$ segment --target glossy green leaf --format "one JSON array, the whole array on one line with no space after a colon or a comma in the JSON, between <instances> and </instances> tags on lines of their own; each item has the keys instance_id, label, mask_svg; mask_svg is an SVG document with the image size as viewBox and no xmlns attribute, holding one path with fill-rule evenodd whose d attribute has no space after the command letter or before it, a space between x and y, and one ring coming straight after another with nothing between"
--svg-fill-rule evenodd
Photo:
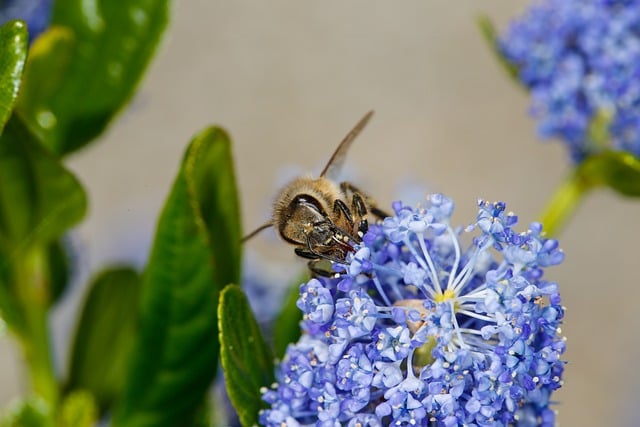
<instances>
[{"instance_id":1,"label":"glossy green leaf","mask_svg":"<svg viewBox=\"0 0 640 427\"><path fill-rule=\"evenodd\" d=\"M0 133L9 118L18 94L23 70L26 59L28 46L28 35L25 23L21 21L10 21L0 27Z\"/></svg>"},{"instance_id":2,"label":"glossy green leaf","mask_svg":"<svg viewBox=\"0 0 640 427\"><path fill-rule=\"evenodd\" d=\"M28 60L25 67L23 78L23 82L17 104L17 111L30 125L32 131L36 133L41 141L52 147L57 127L57 118L47 104L47 99L54 96L64 84L74 53L77 48L74 33L69 28L53 26L36 38L30 47Z\"/></svg>"},{"instance_id":3,"label":"glossy green leaf","mask_svg":"<svg viewBox=\"0 0 640 427\"><path fill-rule=\"evenodd\" d=\"M215 264L213 271L215 282L224 285L231 283L240 283L241 278L242 236L240 208L236 185L230 138L226 132L220 128L211 127L197 136L193 141L184 163L185 172L189 180L193 197L198 201L202 218L205 223L208 237Z\"/></svg>"},{"instance_id":4,"label":"glossy green leaf","mask_svg":"<svg viewBox=\"0 0 640 427\"><path fill-rule=\"evenodd\" d=\"M576 172L582 180L588 183L592 186L604 186L609 187L623 195L636 197L640 196L640 159L627 152L619 151L606 151L591 156L584 160L578 168Z\"/></svg>"},{"instance_id":5,"label":"glossy green leaf","mask_svg":"<svg viewBox=\"0 0 640 427\"><path fill-rule=\"evenodd\" d=\"M125 389L114 419L114 426L170 426L191 424L216 373L219 353L217 311L219 295L221 288L239 278L241 232L238 225L239 217L230 151L230 142L226 134L218 128L209 128L194 138L188 149L177 177L159 220L152 252L144 275L139 330Z\"/></svg>"},{"instance_id":6,"label":"glossy green leaf","mask_svg":"<svg viewBox=\"0 0 640 427\"><path fill-rule=\"evenodd\" d=\"M116 0L67 0L55 2L52 21L53 31L59 31L55 27L65 27L72 37L54 37L56 44L49 37L48 49L38 49L38 57L28 61L28 75L24 83L29 93L19 104L20 113L54 151L61 154L68 153L84 146L101 133L116 114L132 96L154 52L168 21L169 0L131 0L124 2ZM46 39L50 34L40 36Z\"/></svg>"},{"instance_id":7,"label":"glossy green leaf","mask_svg":"<svg viewBox=\"0 0 640 427\"><path fill-rule=\"evenodd\" d=\"M238 414L243 426L249 426L256 425L258 421L258 411L265 405L261 398L260 388L270 386L274 380L273 356L263 337L259 327L254 317L247 299L240 287L236 285L232 285L225 288L221 295L218 315L220 327L221 361L225 376L227 391L232 403Z\"/></svg>"},{"instance_id":8,"label":"glossy green leaf","mask_svg":"<svg viewBox=\"0 0 640 427\"><path fill-rule=\"evenodd\" d=\"M301 334L301 328L300 323L302 320L302 312L297 306L297 301L300 295L299 284L309 281L309 275L306 271L290 286L290 290L280 312L275 320L273 328L273 346L276 359L282 359L286 351L288 344L297 342Z\"/></svg>"},{"instance_id":9,"label":"glossy green leaf","mask_svg":"<svg viewBox=\"0 0 640 427\"><path fill-rule=\"evenodd\" d=\"M141 276L130 267L114 267L100 273L92 282L76 327L76 332L71 352L67 390L87 389L95 398L102 412L107 410L121 391L125 380L127 359L134 344L141 283Z\"/></svg>"},{"instance_id":10,"label":"glossy green leaf","mask_svg":"<svg viewBox=\"0 0 640 427\"><path fill-rule=\"evenodd\" d=\"M505 71L514 81L518 82L519 78L518 76L519 72L518 67L507 60L500 51L497 32L493 23L490 18L484 15L480 15L477 20L478 27L487 45L499 63Z\"/></svg>"},{"instance_id":11,"label":"glossy green leaf","mask_svg":"<svg viewBox=\"0 0 640 427\"><path fill-rule=\"evenodd\" d=\"M74 175L64 168L59 159L42 147L22 122L14 115L9 121L0 139L0 250L10 256L20 249L37 242L48 243L62 235L67 229L80 221L86 212L87 202L85 193L81 185Z\"/></svg>"},{"instance_id":12,"label":"glossy green leaf","mask_svg":"<svg viewBox=\"0 0 640 427\"><path fill-rule=\"evenodd\" d=\"M74 391L65 398L59 410L57 427L91 427L95 426L98 420L98 409L92 395L85 391Z\"/></svg>"}]
</instances>

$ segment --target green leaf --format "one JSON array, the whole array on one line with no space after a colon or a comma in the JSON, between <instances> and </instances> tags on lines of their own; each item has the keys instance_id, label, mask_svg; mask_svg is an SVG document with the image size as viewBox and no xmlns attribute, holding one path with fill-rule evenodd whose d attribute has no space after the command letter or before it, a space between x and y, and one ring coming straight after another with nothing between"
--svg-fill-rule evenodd
<instances>
[{"instance_id":1,"label":"green leaf","mask_svg":"<svg viewBox=\"0 0 640 427\"><path fill-rule=\"evenodd\" d=\"M94 400L91 394L85 391L75 391L67 396L62 403L58 416L57 427L91 427L95 426L98 420L98 409Z\"/></svg>"},{"instance_id":2,"label":"green leaf","mask_svg":"<svg viewBox=\"0 0 640 427\"><path fill-rule=\"evenodd\" d=\"M200 405L200 407L196 409L196 413L193 420L192 427L212 427L212 421L211 417L212 413L212 403L211 399L207 396Z\"/></svg>"},{"instance_id":3,"label":"green leaf","mask_svg":"<svg viewBox=\"0 0 640 427\"><path fill-rule=\"evenodd\" d=\"M11 256L18 256L18 250L36 242L48 243L62 235L65 230L79 222L86 212L87 202L85 193L80 183L61 163L59 159L42 147L21 121L14 115L9 121L0 139L0 251Z\"/></svg>"},{"instance_id":4,"label":"green leaf","mask_svg":"<svg viewBox=\"0 0 640 427\"><path fill-rule=\"evenodd\" d=\"M477 19L477 25L487 45L504 70L515 82L519 82L519 71L517 66L506 59L501 52L499 47L497 31L493 23L489 17L485 15L480 15Z\"/></svg>"},{"instance_id":5,"label":"green leaf","mask_svg":"<svg viewBox=\"0 0 640 427\"><path fill-rule=\"evenodd\" d=\"M13 264L7 261L8 255L0 251L0 312L2 327L3 331L6 325L17 335L23 334L26 328L23 310L13 288Z\"/></svg>"},{"instance_id":6,"label":"green leaf","mask_svg":"<svg viewBox=\"0 0 640 427\"><path fill-rule=\"evenodd\" d=\"M126 373L126 361L134 344L141 283L141 276L130 267L113 267L102 272L92 282L79 319L71 353L68 382L66 387L68 390L83 389L88 390L95 398L102 412L108 409L122 390Z\"/></svg>"},{"instance_id":7,"label":"green leaf","mask_svg":"<svg viewBox=\"0 0 640 427\"><path fill-rule=\"evenodd\" d=\"M36 42L48 48L37 49L38 56L28 61L28 75L24 82L28 95L18 101L20 113L44 140L52 150L60 154L65 154L83 147L103 131L117 112L122 108L131 97L155 51L168 19L169 0L131 0L124 2L113 0L67 0L55 2L52 23L54 33L61 31L55 27L65 27L67 34L63 35L44 34Z\"/></svg>"},{"instance_id":8,"label":"green leaf","mask_svg":"<svg viewBox=\"0 0 640 427\"><path fill-rule=\"evenodd\" d=\"M241 234L229 140L225 132L217 128L209 128L194 138L188 149L177 177L159 220L152 252L144 276L139 331L123 395L114 418L114 426L163 426L188 425L194 421L194 416L215 376L219 353L217 311L219 295L222 287L239 278Z\"/></svg>"},{"instance_id":9,"label":"green leaf","mask_svg":"<svg viewBox=\"0 0 640 427\"><path fill-rule=\"evenodd\" d=\"M32 396L28 398L11 404L7 408L3 410L0 420L0 427L53 427L51 420L51 409L46 401L36 396Z\"/></svg>"},{"instance_id":10,"label":"green leaf","mask_svg":"<svg viewBox=\"0 0 640 427\"><path fill-rule=\"evenodd\" d=\"M262 335L259 327L254 317L247 299L240 287L236 285L230 285L224 289L221 295L218 315L220 326L221 361L224 372L228 395L241 420L242 426L249 426L256 425L258 421L258 412L264 405L261 396L260 388L269 386L274 380L273 356Z\"/></svg>"},{"instance_id":11,"label":"green leaf","mask_svg":"<svg viewBox=\"0 0 640 427\"><path fill-rule=\"evenodd\" d=\"M273 328L273 341L275 357L281 360L286 351L288 344L297 342L301 335L301 328L300 323L302 320L302 312L297 306L297 301L300 295L299 287L300 283L306 282L310 279L308 272L304 272L290 287L290 290L280 312L275 320Z\"/></svg>"},{"instance_id":12,"label":"green leaf","mask_svg":"<svg viewBox=\"0 0 640 427\"><path fill-rule=\"evenodd\" d=\"M21 21L10 21L0 27L0 134L11 114L15 101L17 97L28 48L28 35L25 23Z\"/></svg>"},{"instance_id":13,"label":"green leaf","mask_svg":"<svg viewBox=\"0 0 640 427\"><path fill-rule=\"evenodd\" d=\"M625 196L632 196L636 197L640 196L640 159L627 152L621 151L610 151L608 150L589 157L582 162L578 167L576 172L581 178L592 186L606 186Z\"/></svg>"},{"instance_id":14,"label":"green leaf","mask_svg":"<svg viewBox=\"0 0 640 427\"><path fill-rule=\"evenodd\" d=\"M85 214L87 202L83 188L73 174L66 170L59 160L42 146L17 116L13 115L8 122L4 132L0 137L0 310L5 320L16 334L28 333L23 304L35 305L26 295L30 292L25 286L37 287L38 305L43 301L50 305L61 291L65 277L54 243L67 229L80 221ZM35 253L43 253L42 266L39 261L25 271L23 265ZM25 274L39 276L26 278ZM32 259L41 259L39 255ZM37 275L36 270L44 274Z\"/></svg>"},{"instance_id":15,"label":"green leaf","mask_svg":"<svg viewBox=\"0 0 640 427\"><path fill-rule=\"evenodd\" d=\"M48 106L48 99L56 94L64 83L77 46L74 34L69 28L53 26L36 38L30 47L28 60L24 71L23 82L17 104L17 111L30 126L33 131L38 134L39 139L52 148L57 128L57 117Z\"/></svg>"},{"instance_id":16,"label":"green leaf","mask_svg":"<svg viewBox=\"0 0 640 427\"><path fill-rule=\"evenodd\" d=\"M69 283L71 272L70 258L64 245L59 239L50 243L47 248L47 253L46 257L48 261L48 271L51 284L50 289L51 296L50 301L51 305L53 305L59 301L66 290Z\"/></svg>"},{"instance_id":17,"label":"green leaf","mask_svg":"<svg viewBox=\"0 0 640 427\"><path fill-rule=\"evenodd\" d=\"M205 223L213 258L216 262L213 271L215 282L224 285L231 283L240 283L241 277L242 239L241 217L236 185L230 138L222 128L211 127L198 135L191 144L190 150L184 163L185 172L192 187L193 195L198 202L202 218ZM207 167L202 165L211 165Z\"/></svg>"}]
</instances>

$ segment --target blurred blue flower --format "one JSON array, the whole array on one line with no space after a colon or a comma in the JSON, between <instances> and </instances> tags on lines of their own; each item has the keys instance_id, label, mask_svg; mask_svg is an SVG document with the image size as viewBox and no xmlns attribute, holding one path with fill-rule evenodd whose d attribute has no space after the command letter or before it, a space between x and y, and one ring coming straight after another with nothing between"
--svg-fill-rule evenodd
<instances>
[{"instance_id":1,"label":"blurred blue flower","mask_svg":"<svg viewBox=\"0 0 640 427\"><path fill-rule=\"evenodd\" d=\"M449 222L454 207L451 200L441 195L430 195L426 207L413 209L396 202L393 216L379 225L372 225L354 254L350 254L344 265L335 264L336 277L313 279L301 286L298 304L304 315L302 324L306 334L289 348L276 373L277 383L262 393L270 408L260 412L261 423L268 426L337 425L362 426L405 425L552 426L555 415L550 406L550 394L562 385L564 341L559 327L564 315L557 284L543 278L544 268L561 263L564 257L556 241L543 238L541 225L535 223L522 233L512 230L518 218L505 212L505 204L480 201L477 219L470 227L453 229Z\"/></svg>"},{"instance_id":2,"label":"blurred blue flower","mask_svg":"<svg viewBox=\"0 0 640 427\"><path fill-rule=\"evenodd\" d=\"M260 256L257 252L247 249L243 253L242 287L248 298L257 321L266 328L277 316L281 311L283 303L296 280L300 278L303 272L295 259L288 262L280 262Z\"/></svg>"},{"instance_id":3,"label":"blurred blue flower","mask_svg":"<svg viewBox=\"0 0 640 427\"><path fill-rule=\"evenodd\" d=\"M53 4L53 0L0 0L0 25L11 20L22 20L26 22L29 34L29 38L31 42L49 26Z\"/></svg>"},{"instance_id":4,"label":"blurred blue flower","mask_svg":"<svg viewBox=\"0 0 640 427\"><path fill-rule=\"evenodd\" d=\"M640 157L640 0L541 0L511 25L498 42L506 59L517 67L520 80L531 92L531 114L539 120L538 131L543 138L559 137L566 142L573 161L579 162L588 155L604 148L589 133L590 126L598 116L609 118L607 148L628 151Z\"/></svg>"}]
</instances>

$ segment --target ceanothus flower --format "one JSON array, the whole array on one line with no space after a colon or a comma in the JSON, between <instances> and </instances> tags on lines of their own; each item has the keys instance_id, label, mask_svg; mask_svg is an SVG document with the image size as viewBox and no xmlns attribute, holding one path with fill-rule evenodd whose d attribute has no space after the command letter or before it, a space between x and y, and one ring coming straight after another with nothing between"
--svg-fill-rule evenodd
<instances>
[{"instance_id":1,"label":"ceanothus flower","mask_svg":"<svg viewBox=\"0 0 640 427\"><path fill-rule=\"evenodd\" d=\"M303 312L303 335L297 343L290 345L276 372L277 382L263 392L263 399L271 406L260 413L260 422L267 426L372 426L395 425L435 426L550 426L555 423L550 394L562 385L565 343L559 328L564 315L557 284L544 278L544 269L562 262L564 256L556 241L544 238L541 225L535 222L524 233L513 230L518 217L506 212L505 204L480 201L477 221L465 228L454 228L448 223L454 207L451 200L440 194L428 196L426 207L411 208L395 202L394 216L372 226L343 264L334 264L335 278L315 278L301 285L298 306Z\"/></svg>"},{"instance_id":2,"label":"ceanothus flower","mask_svg":"<svg viewBox=\"0 0 640 427\"><path fill-rule=\"evenodd\" d=\"M520 81L531 91L531 114L539 120L538 131L543 138L557 137L564 140L574 161L579 162L589 155L605 148L628 151L640 157L640 0L540 0L520 18L512 23L499 42L501 51L507 60L516 66ZM599 121L609 124L607 147L590 135L590 125Z\"/></svg>"}]
</instances>

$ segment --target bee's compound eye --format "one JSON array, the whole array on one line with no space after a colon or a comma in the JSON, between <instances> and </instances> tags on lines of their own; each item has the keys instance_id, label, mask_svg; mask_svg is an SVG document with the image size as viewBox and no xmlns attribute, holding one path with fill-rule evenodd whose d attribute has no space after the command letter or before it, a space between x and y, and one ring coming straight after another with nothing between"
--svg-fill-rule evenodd
<instances>
[{"instance_id":1,"label":"bee's compound eye","mask_svg":"<svg viewBox=\"0 0 640 427\"><path fill-rule=\"evenodd\" d=\"M311 235L325 233L323 228L318 229L318 225L326 221L326 216L318 200L307 194L299 194L291 200L291 201L281 213L278 221L280 234L285 241L299 245L305 244ZM319 241L316 237L312 241Z\"/></svg>"},{"instance_id":2,"label":"bee's compound eye","mask_svg":"<svg viewBox=\"0 0 640 427\"><path fill-rule=\"evenodd\" d=\"M299 194L292 200L289 206L289 210L296 210L301 208L305 208L313 211L319 214L323 217L326 217L326 212L322 207L319 201L314 197L310 195L306 194Z\"/></svg>"}]
</instances>

